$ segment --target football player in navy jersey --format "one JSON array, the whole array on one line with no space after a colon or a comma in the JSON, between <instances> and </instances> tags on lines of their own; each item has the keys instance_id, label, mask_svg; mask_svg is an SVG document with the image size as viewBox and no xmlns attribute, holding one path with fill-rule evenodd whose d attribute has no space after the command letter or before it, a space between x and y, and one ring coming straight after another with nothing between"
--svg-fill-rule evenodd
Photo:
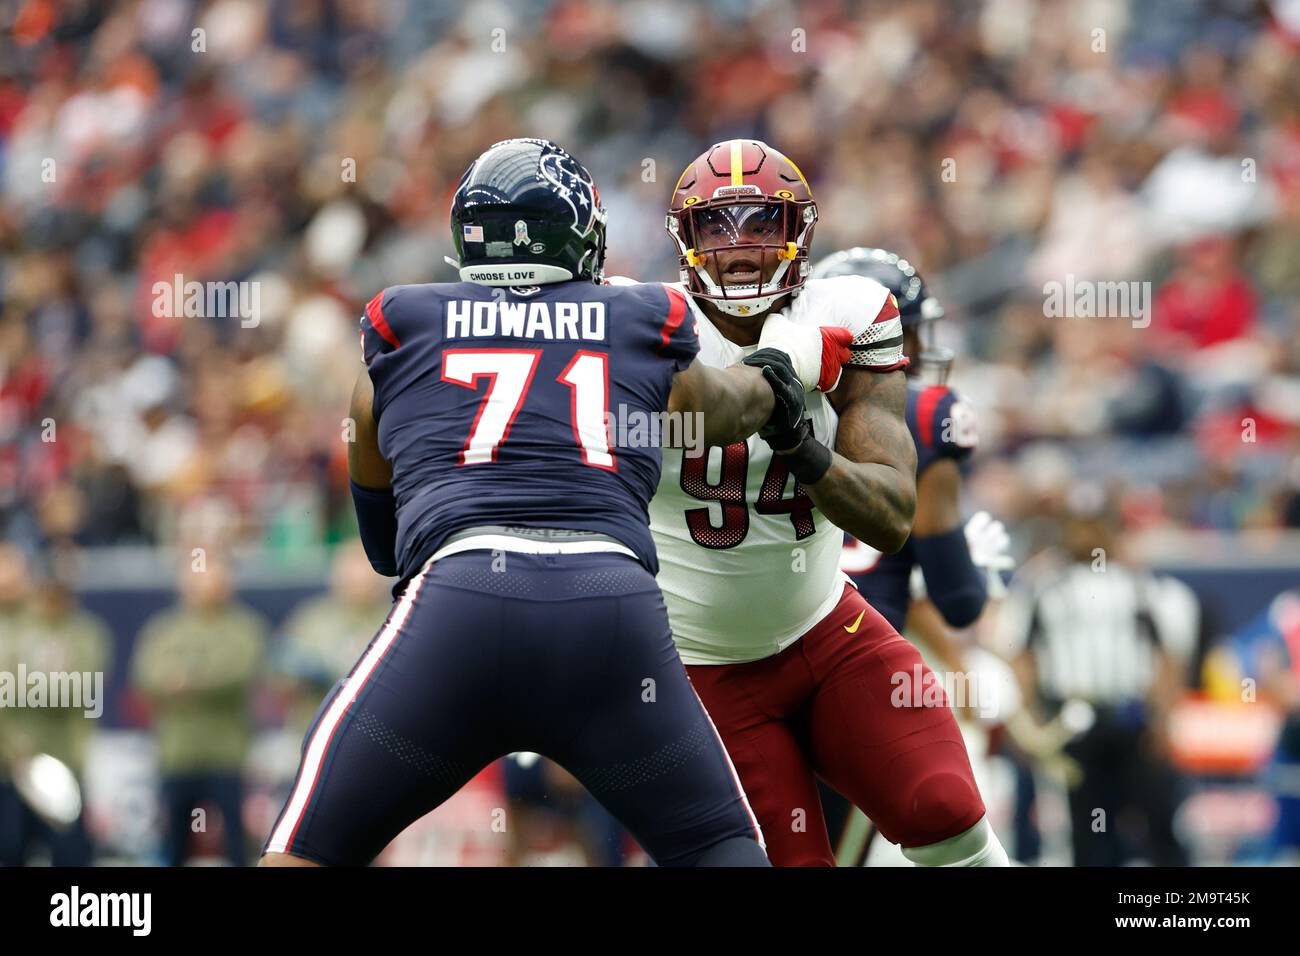
<instances>
[{"instance_id":1,"label":"football player in navy jersey","mask_svg":"<svg viewBox=\"0 0 1300 956\"><path fill-rule=\"evenodd\" d=\"M942 306L930 295L924 281L908 261L887 250L857 247L832 254L817 264L812 276L862 275L879 281L896 296L904 331L904 352L915 359L906 370L908 377L905 418L917 450L917 507L910 538L899 552L883 555L859 542L848 540L843 565L865 597L896 629L902 630L909 610L913 569L920 567L926 595L950 627L963 628L976 622L988 598L989 567L974 562L961 509L962 468L978 443L974 412L945 382L954 355L933 343L933 323L943 316ZM981 543L1002 531L987 515L977 515L970 523L971 536ZM985 547L977 551L985 561Z\"/></svg>"},{"instance_id":2,"label":"football player in navy jersey","mask_svg":"<svg viewBox=\"0 0 1300 956\"><path fill-rule=\"evenodd\" d=\"M905 371L908 377L905 418L917 450L917 505L911 536L898 552L886 555L847 535L842 565L866 600L902 633L916 592L922 590L939 618L926 617L925 636L940 663L955 667L962 654L945 627L961 629L972 625L983 611L991 590L1001 587L999 573L1015 566L1007 551L1009 542L1004 526L982 511L964 523L961 507L962 470L978 441L973 410L945 383L954 353L934 343L934 324L945 312L909 261L885 249L856 247L830 254L813 268L814 279L853 274L877 280L895 295L903 325L905 354L914 359ZM849 806L823 790L828 819L843 818Z\"/></svg>"},{"instance_id":3,"label":"football player in navy jersey","mask_svg":"<svg viewBox=\"0 0 1300 956\"><path fill-rule=\"evenodd\" d=\"M513 750L541 753L565 767L615 815L660 865L767 865L760 832L726 752L685 675L654 577L658 567L646 509L660 476L660 448L616 439L613 417L700 414L707 444L795 433L803 416L805 391L833 389L848 353L849 331L770 322L757 351L735 366L714 370L694 362L699 342L681 293L659 284L604 285L605 212L588 171L562 148L543 140L515 138L492 146L468 168L452 201L451 224L461 282L390 287L370 300L360 326L364 370L353 395L349 470L362 541L377 572L398 577L391 613L349 675L327 697L306 737L295 786L264 848L264 865L367 864L403 828L444 801L487 764Z\"/></svg>"}]
</instances>

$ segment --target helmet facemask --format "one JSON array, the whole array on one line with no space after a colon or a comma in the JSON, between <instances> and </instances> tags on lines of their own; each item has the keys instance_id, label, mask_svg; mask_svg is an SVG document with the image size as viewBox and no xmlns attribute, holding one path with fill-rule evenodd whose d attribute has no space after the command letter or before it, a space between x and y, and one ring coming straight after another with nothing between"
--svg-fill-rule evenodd
<instances>
[{"instance_id":1,"label":"helmet facemask","mask_svg":"<svg viewBox=\"0 0 1300 956\"><path fill-rule=\"evenodd\" d=\"M765 196L756 186L729 187L730 196L703 201L687 202L682 209L670 211L665 225L678 247L681 280L692 295L712 301L722 312L739 317L763 314L782 296L799 290L806 280L808 250L818 213L812 201L799 202L789 198ZM734 275L739 267L748 273L741 282L727 283L727 274Z\"/></svg>"},{"instance_id":2,"label":"helmet facemask","mask_svg":"<svg viewBox=\"0 0 1300 956\"><path fill-rule=\"evenodd\" d=\"M955 358L955 352L950 348L937 344L937 322L944 316L944 310L935 298L927 296L920 304L919 318L917 320L917 335L920 346L920 353L911 367L916 368L915 377L925 384L945 384Z\"/></svg>"}]
</instances>

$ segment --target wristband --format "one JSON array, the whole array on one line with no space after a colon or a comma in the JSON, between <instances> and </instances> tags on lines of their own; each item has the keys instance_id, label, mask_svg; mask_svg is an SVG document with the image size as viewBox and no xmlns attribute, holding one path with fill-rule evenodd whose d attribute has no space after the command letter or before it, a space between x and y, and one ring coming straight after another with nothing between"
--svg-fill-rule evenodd
<instances>
[{"instance_id":1,"label":"wristband","mask_svg":"<svg viewBox=\"0 0 1300 956\"><path fill-rule=\"evenodd\" d=\"M811 485L820 480L830 468L833 460L833 452L811 435L810 429L795 452L779 456L786 461L789 472L803 485Z\"/></svg>"}]
</instances>

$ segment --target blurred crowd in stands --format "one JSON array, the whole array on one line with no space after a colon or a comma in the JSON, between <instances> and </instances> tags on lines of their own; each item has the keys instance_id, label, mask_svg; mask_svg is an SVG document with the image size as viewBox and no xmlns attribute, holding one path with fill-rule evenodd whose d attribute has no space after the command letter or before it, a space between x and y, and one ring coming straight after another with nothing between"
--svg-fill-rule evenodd
<instances>
[{"instance_id":1,"label":"blurred crowd in stands","mask_svg":"<svg viewBox=\"0 0 1300 956\"><path fill-rule=\"evenodd\" d=\"M675 258L661 218L676 173L707 144L735 135L764 137L794 157L812 181L822 210L813 257L853 243L887 246L911 257L948 307L947 339L960 351L954 379L982 417L982 502L1010 521L1078 467L1129 477L1132 522L1227 529L1300 525L1300 29L1291 6L1244 0L906 2L696 3L674 0L492 3L0 0L0 516L7 537L31 544L165 542L211 536L287 549L340 539L349 525L340 422L356 367L355 323L363 302L384 285L450 278L447 201L467 162L489 143L513 135L542 135L567 145L593 169L611 215L609 272L656 280L675 279ZM256 283L258 321L159 309L155 284L182 281ZM1127 315L1102 318L1045 317L1045 285L1070 281L1138 282Z\"/></svg>"},{"instance_id":2,"label":"blurred crowd in stands","mask_svg":"<svg viewBox=\"0 0 1300 956\"><path fill-rule=\"evenodd\" d=\"M299 737L315 705L383 616L382 584L343 550L332 591L273 634L232 598L222 556L230 546L258 546L286 558L353 537L342 422L359 364L355 326L364 302L386 285L450 279L448 205L462 170L486 145L532 134L565 144L593 171L610 215L608 273L674 281L677 261L662 218L677 173L707 145L736 135L763 138L793 157L811 181L821 210L813 258L853 244L890 247L916 263L947 310L939 341L958 352L952 380L980 416L980 446L969 481L972 502L1008 522L1022 559L1060 540L1060 517L1077 482L1102 482L1117 504L1118 531L1300 529L1300 14L1283 0L934 0L418 2L411 0L0 0L0 533L36 563L7 552L0 561L0 637L39 633L40 620L75 614L70 556L89 546L141 544L213 548L212 567L137 637L130 665L132 688L152 717L161 760L167 853L179 853L188 808L199 794L219 807L236 805L256 665L265 660L291 695L276 706ZM253 291L254 313L178 309L185 283L234 283ZM76 661L102 660L105 637L94 619L66 617L58 630ZM55 744L78 773L83 741L73 734ZM1122 308L1088 314L1076 289Z\"/></svg>"}]
</instances>

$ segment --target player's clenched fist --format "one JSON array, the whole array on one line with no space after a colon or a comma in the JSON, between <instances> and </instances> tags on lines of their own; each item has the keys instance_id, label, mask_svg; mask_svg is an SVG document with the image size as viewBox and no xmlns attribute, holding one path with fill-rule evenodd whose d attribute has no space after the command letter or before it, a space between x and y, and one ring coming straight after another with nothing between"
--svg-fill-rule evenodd
<instances>
[{"instance_id":1,"label":"player's clenched fist","mask_svg":"<svg viewBox=\"0 0 1300 956\"><path fill-rule=\"evenodd\" d=\"M766 317L758 345L760 349L778 349L789 356L795 372L806 391L819 390L825 392L833 390L838 383L843 365L850 360L849 344L854 336L850 329L841 327L799 325L777 312Z\"/></svg>"},{"instance_id":2,"label":"player's clenched fist","mask_svg":"<svg viewBox=\"0 0 1300 956\"><path fill-rule=\"evenodd\" d=\"M758 431L758 435L776 449L789 449L799 444L805 411L805 387L786 352L776 348L761 348L743 360L744 364L760 368L773 393L774 399L773 410L768 420Z\"/></svg>"}]
</instances>

